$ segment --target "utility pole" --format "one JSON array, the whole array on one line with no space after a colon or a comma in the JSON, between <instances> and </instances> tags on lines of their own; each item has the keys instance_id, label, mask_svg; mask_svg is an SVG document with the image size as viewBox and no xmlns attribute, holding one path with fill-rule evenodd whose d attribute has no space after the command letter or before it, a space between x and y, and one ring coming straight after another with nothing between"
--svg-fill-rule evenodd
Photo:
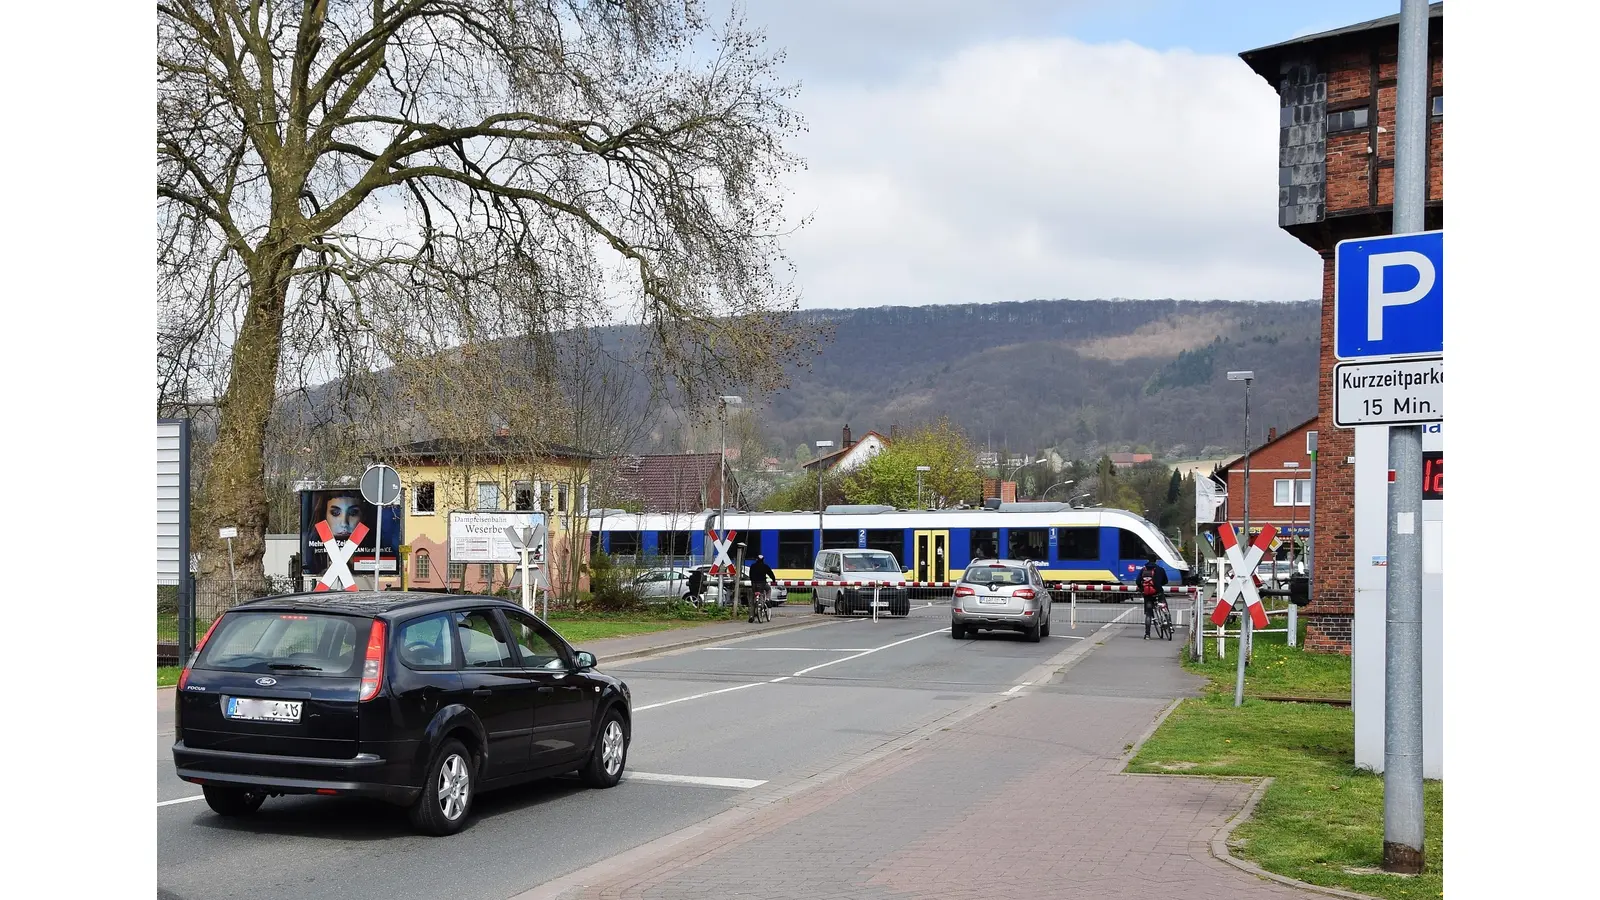
<instances>
[{"instance_id":1,"label":"utility pole","mask_svg":"<svg viewBox=\"0 0 1600 900\"><path fill-rule=\"evenodd\" d=\"M1387 521L1384 755L1384 825L1383 868L1390 872L1413 874L1422 871L1424 846L1422 611L1422 427L1416 424L1388 427L1389 476ZM1394 175L1393 234L1421 232L1425 227L1427 102L1429 76L1427 0L1402 0L1398 33Z\"/></svg>"},{"instance_id":2,"label":"utility pole","mask_svg":"<svg viewBox=\"0 0 1600 900\"><path fill-rule=\"evenodd\" d=\"M718 497L719 503L717 528L720 540L726 540L725 511L725 491L727 483L726 448L725 430L726 426L726 412L729 405L737 406L743 404L740 396L724 395L718 397L720 413L720 440ZM718 580L719 602L726 597L725 587L726 583L725 576L719 573ZM737 610L737 596L731 608ZM736 571L735 576L735 586L737 591L738 575Z\"/></svg>"}]
</instances>

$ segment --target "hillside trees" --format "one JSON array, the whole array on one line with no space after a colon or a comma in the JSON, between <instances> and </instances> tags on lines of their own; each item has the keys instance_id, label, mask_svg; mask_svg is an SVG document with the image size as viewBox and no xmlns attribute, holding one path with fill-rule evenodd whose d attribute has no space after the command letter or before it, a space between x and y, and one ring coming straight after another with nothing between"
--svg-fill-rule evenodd
<instances>
[{"instance_id":1,"label":"hillside trees","mask_svg":"<svg viewBox=\"0 0 1600 900\"><path fill-rule=\"evenodd\" d=\"M843 489L851 503L886 504L908 509L917 505L917 466L928 466L930 471L922 473L922 505L932 508L948 507L963 502L976 503L981 500L982 474L977 465L977 449L960 428L952 424L947 416L933 422L906 430L883 450L849 475Z\"/></svg>"},{"instance_id":2,"label":"hillside trees","mask_svg":"<svg viewBox=\"0 0 1600 900\"><path fill-rule=\"evenodd\" d=\"M216 434L195 515L203 582L226 576L226 562L214 545L218 525L236 525L239 567L259 577L268 513L265 464L269 422L285 391L399 363L373 337L386 329L454 347L556 331L573 311L604 309L641 325L649 361L635 363L693 401L732 383L774 388L802 338L778 325L794 299L775 237L783 220L777 178L796 163L783 145L800 127L758 38L735 24L713 34L693 4L662 0L384 0L364 5L292 0L213 4L163 0L157 4L158 401L164 404L216 404ZM409 298L398 310L379 299L385 292Z\"/></svg>"}]
</instances>

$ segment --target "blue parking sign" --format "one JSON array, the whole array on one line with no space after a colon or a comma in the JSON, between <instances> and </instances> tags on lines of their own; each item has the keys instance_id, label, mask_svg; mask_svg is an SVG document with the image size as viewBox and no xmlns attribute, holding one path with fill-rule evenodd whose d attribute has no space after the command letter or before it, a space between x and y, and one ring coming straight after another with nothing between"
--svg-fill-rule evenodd
<instances>
[{"instance_id":1,"label":"blue parking sign","mask_svg":"<svg viewBox=\"0 0 1600 900\"><path fill-rule=\"evenodd\" d=\"M1443 354L1443 231L1432 231L1340 241L1335 250L1334 321L1334 356L1342 361Z\"/></svg>"}]
</instances>

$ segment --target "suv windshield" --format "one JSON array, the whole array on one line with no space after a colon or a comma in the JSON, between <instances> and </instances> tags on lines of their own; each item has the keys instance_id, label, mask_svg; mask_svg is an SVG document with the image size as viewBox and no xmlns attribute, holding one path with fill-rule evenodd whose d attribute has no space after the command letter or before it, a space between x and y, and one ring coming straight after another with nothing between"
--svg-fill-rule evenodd
<instances>
[{"instance_id":1,"label":"suv windshield","mask_svg":"<svg viewBox=\"0 0 1600 900\"><path fill-rule=\"evenodd\" d=\"M848 572L899 572L895 560L887 554L843 554L843 571Z\"/></svg>"},{"instance_id":2,"label":"suv windshield","mask_svg":"<svg viewBox=\"0 0 1600 900\"><path fill-rule=\"evenodd\" d=\"M977 568L968 568L964 574L962 581L970 584L987 585L1021 585L1030 583L1030 576L1025 568L1014 566L984 566Z\"/></svg>"},{"instance_id":3,"label":"suv windshield","mask_svg":"<svg viewBox=\"0 0 1600 900\"><path fill-rule=\"evenodd\" d=\"M236 611L225 614L194 663L196 668L250 672L288 672L348 676L358 676L364 659L363 653L370 628L370 619L325 614Z\"/></svg>"}]
</instances>

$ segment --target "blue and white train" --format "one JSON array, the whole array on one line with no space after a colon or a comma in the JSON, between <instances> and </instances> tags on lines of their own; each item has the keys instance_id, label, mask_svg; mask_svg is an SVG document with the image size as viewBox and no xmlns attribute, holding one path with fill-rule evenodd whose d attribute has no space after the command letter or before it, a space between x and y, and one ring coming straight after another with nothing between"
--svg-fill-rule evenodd
<instances>
[{"instance_id":1,"label":"blue and white train","mask_svg":"<svg viewBox=\"0 0 1600 900\"><path fill-rule=\"evenodd\" d=\"M1174 586L1189 579L1190 567L1165 534L1143 517L1121 509L1075 508L1059 502L1004 503L993 509L899 510L888 506L830 506L822 512L725 512L725 526L745 548L746 559L763 554L780 579L809 580L816 555L823 548L866 548L890 551L911 572L910 581L939 583L957 580L973 559L998 557L1035 560L1049 583L1130 584L1147 559L1156 558ZM615 557L682 563L709 559L706 530L716 526L717 510L686 514L645 514L590 509L591 551L602 550Z\"/></svg>"}]
</instances>

